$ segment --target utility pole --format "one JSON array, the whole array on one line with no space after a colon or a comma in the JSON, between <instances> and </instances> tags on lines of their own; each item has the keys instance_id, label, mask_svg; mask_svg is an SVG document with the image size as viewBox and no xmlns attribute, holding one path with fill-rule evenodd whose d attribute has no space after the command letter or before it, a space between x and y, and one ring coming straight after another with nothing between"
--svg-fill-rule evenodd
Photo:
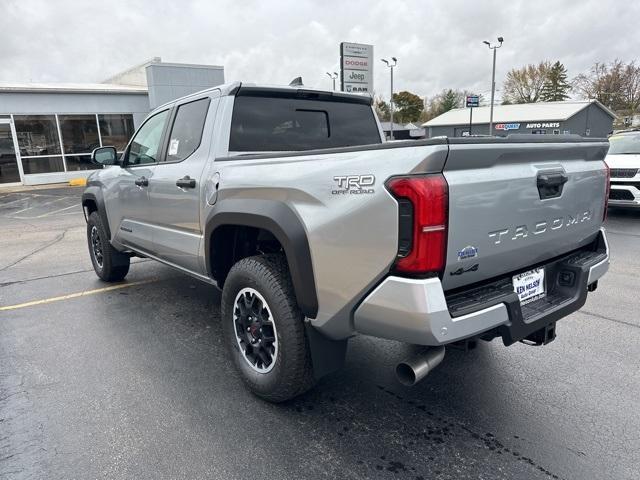
<instances>
[{"instance_id":1,"label":"utility pole","mask_svg":"<svg viewBox=\"0 0 640 480\"><path fill-rule=\"evenodd\" d=\"M336 89L336 79L338 78L338 74L337 72L329 73L331 72L326 72L327 75L332 79L333 85L333 91L337 90Z\"/></svg>"},{"instance_id":2,"label":"utility pole","mask_svg":"<svg viewBox=\"0 0 640 480\"><path fill-rule=\"evenodd\" d=\"M393 72L394 68L397 64L397 57L391 57L392 63L385 59L381 59L390 69L390 94L391 92L390 99L390 140L394 140L393 131L393 114L394 110L393 93Z\"/></svg>"},{"instance_id":3,"label":"utility pole","mask_svg":"<svg viewBox=\"0 0 640 480\"><path fill-rule=\"evenodd\" d=\"M496 59L496 50L502 46L503 42L503 37L498 37L497 39L499 43L496 45L492 46L490 42L486 41L483 42L493 51L493 59L492 76L491 93L490 114L489 131L489 135L493 135L493 112L494 108L495 88L495 81Z\"/></svg>"}]
</instances>

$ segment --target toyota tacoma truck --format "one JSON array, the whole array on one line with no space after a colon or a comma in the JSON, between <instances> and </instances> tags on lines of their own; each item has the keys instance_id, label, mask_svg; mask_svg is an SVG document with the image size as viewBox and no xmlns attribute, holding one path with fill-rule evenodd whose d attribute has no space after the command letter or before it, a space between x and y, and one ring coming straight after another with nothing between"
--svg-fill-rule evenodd
<instances>
[{"instance_id":1,"label":"toyota tacoma truck","mask_svg":"<svg viewBox=\"0 0 640 480\"><path fill-rule=\"evenodd\" d=\"M423 346L418 354L397 366L398 379L409 385L416 382L442 360L446 345L463 346L500 337L506 346L519 341L540 346L555 339L557 321L580 308L609 266L609 251L603 226L608 195L607 141L576 136L511 135L506 137L444 138L386 143L369 97L288 87L271 87L233 83L200 92L159 107L141 125L121 155L112 146L95 149L92 159L105 167L90 175L82 197L90 256L98 277L110 283L125 279L132 255L154 259L221 289L221 331L236 369L251 391L269 401L283 401L308 390L317 379L343 365L348 338L362 334Z\"/></svg>"}]
</instances>

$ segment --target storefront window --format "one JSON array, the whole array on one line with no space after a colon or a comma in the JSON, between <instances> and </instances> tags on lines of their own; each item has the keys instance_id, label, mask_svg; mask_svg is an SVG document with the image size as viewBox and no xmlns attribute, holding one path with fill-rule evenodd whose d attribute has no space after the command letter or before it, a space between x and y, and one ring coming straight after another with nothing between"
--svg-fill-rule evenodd
<instances>
[{"instance_id":1,"label":"storefront window","mask_svg":"<svg viewBox=\"0 0 640 480\"><path fill-rule=\"evenodd\" d=\"M24 174L34 174L56 172L64 172L64 165L62 157L58 156L59 157L43 157L21 158Z\"/></svg>"},{"instance_id":2,"label":"storefront window","mask_svg":"<svg viewBox=\"0 0 640 480\"><path fill-rule=\"evenodd\" d=\"M91 170L101 167L91 162L91 151L101 146L115 146L118 151L122 152L135 132L132 114L53 114L49 115L13 115L21 161L25 175L57 172ZM4 176L4 168L0 175Z\"/></svg>"},{"instance_id":3,"label":"storefront window","mask_svg":"<svg viewBox=\"0 0 640 480\"><path fill-rule=\"evenodd\" d=\"M29 116L15 115L14 120L20 152L21 156L30 156L60 154L60 143L54 115L33 115Z\"/></svg>"},{"instance_id":4,"label":"storefront window","mask_svg":"<svg viewBox=\"0 0 640 480\"><path fill-rule=\"evenodd\" d=\"M58 115L62 137L64 150L64 154L81 153L91 153L92 150L100 146L96 119L95 115Z\"/></svg>"},{"instance_id":5,"label":"storefront window","mask_svg":"<svg viewBox=\"0 0 640 480\"><path fill-rule=\"evenodd\" d=\"M123 151L134 132L133 117L131 114L105 114L98 115L101 138L103 146L114 146L119 152Z\"/></svg>"},{"instance_id":6,"label":"storefront window","mask_svg":"<svg viewBox=\"0 0 640 480\"><path fill-rule=\"evenodd\" d=\"M71 171L88 170L101 168L101 166L91 162L91 155L72 155L74 156L65 155L65 160L67 168L67 171Z\"/></svg>"}]
</instances>

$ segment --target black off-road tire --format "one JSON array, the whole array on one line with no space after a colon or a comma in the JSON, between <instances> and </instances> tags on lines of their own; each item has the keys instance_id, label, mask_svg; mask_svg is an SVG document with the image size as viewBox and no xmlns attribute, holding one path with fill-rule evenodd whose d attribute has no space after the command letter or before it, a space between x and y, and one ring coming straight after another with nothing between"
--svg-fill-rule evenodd
<instances>
[{"instance_id":1,"label":"black off-road tire","mask_svg":"<svg viewBox=\"0 0 640 480\"><path fill-rule=\"evenodd\" d=\"M117 282L123 280L129 271L130 263L130 257L126 254L120 252L113 247L110 242L101 218L98 212L92 212L88 218L87 227L87 238L90 257L95 271L99 278L107 282Z\"/></svg>"},{"instance_id":2,"label":"black off-road tire","mask_svg":"<svg viewBox=\"0 0 640 480\"><path fill-rule=\"evenodd\" d=\"M224 284L221 306L221 318L226 345L233 362L247 386L253 393L270 402L283 402L299 395L311 388L315 384L308 342L305 332L304 317L297 305L293 287L285 257L281 254L270 254L245 258L237 262L230 271ZM234 313L236 306L236 298L241 291L247 288L254 289L265 299L272 314L275 327L278 347L272 369L266 373L255 371L249 364L238 343Z\"/></svg>"}]
</instances>

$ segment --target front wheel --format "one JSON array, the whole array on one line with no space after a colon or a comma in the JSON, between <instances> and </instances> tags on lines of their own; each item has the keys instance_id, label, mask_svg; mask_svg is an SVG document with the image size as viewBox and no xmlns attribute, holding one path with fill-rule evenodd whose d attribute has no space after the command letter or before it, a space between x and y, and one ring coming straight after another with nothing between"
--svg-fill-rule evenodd
<instances>
[{"instance_id":1,"label":"front wheel","mask_svg":"<svg viewBox=\"0 0 640 480\"><path fill-rule=\"evenodd\" d=\"M130 257L118 251L111 245L101 218L97 212L92 212L88 218L87 227L87 238L90 257L96 274L103 280L109 282L115 282L123 280L129 271L130 263Z\"/></svg>"},{"instance_id":2,"label":"front wheel","mask_svg":"<svg viewBox=\"0 0 640 480\"><path fill-rule=\"evenodd\" d=\"M304 317L298 308L285 257L281 253L244 258L233 266L225 282L222 295L221 315L225 340L234 364L251 391L266 400L273 402L281 402L297 396L310 388L314 382L309 349L304 327Z\"/></svg>"}]
</instances>

